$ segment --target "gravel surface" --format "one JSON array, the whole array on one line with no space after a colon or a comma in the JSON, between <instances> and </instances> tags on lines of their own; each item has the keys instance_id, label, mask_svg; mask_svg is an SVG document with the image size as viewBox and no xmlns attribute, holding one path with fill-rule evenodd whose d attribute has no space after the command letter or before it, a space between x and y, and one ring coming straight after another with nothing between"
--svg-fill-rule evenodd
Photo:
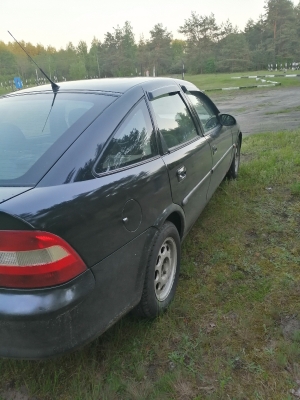
<instances>
[{"instance_id":1,"label":"gravel surface","mask_svg":"<svg viewBox=\"0 0 300 400\"><path fill-rule=\"evenodd\" d=\"M216 104L220 111L234 115L240 125L244 137L253 133L268 132L286 130L292 130L300 128L300 87L292 87L290 88L256 89L240 90L230 91L232 92L208 94Z\"/></svg>"}]
</instances>

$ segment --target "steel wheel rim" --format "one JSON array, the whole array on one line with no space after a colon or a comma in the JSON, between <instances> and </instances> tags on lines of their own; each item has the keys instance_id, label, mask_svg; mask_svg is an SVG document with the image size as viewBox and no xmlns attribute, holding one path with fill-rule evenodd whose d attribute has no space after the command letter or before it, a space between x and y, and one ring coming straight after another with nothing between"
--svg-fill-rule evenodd
<instances>
[{"instance_id":1,"label":"steel wheel rim","mask_svg":"<svg viewBox=\"0 0 300 400\"><path fill-rule=\"evenodd\" d=\"M158 301L162 302L167 298L171 291L175 277L177 266L177 247L175 242L173 238L169 237L164 240L164 241L158 253L156 261L154 279L154 284L155 294Z\"/></svg>"}]
</instances>

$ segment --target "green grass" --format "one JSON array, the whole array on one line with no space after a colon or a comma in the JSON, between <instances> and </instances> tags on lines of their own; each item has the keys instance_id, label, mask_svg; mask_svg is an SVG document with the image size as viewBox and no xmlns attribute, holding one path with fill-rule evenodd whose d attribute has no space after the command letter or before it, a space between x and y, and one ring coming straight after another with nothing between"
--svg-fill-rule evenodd
<instances>
[{"instance_id":1,"label":"green grass","mask_svg":"<svg viewBox=\"0 0 300 400\"><path fill-rule=\"evenodd\" d=\"M0 95L2 95L8 93L8 92L5 88L1 87L0 88Z\"/></svg>"},{"instance_id":2,"label":"green grass","mask_svg":"<svg viewBox=\"0 0 300 400\"><path fill-rule=\"evenodd\" d=\"M238 87L245 86L250 87L256 85L267 84L267 82L262 82L255 79L244 78L240 79L232 79L232 77L245 76L251 76L264 75L271 74L267 71L256 71L254 72L238 73L216 74L212 74L192 75L186 74L185 79L195 84L198 88L203 90L207 90L230 87ZM282 88L283 87L300 86L300 77L288 78L273 78L262 78L270 81L277 82L281 83ZM277 74L281 74L278 71Z\"/></svg>"},{"instance_id":3,"label":"green grass","mask_svg":"<svg viewBox=\"0 0 300 400\"><path fill-rule=\"evenodd\" d=\"M281 86L285 87L289 87L300 86L300 78L299 76L297 77L290 77L286 78L282 77L266 78L264 78L272 81L275 81L281 83ZM295 75L296 74L300 74L300 71L293 71ZM293 74L290 72L288 72L288 74Z\"/></svg>"},{"instance_id":4,"label":"green grass","mask_svg":"<svg viewBox=\"0 0 300 400\"><path fill-rule=\"evenodd\" d=\"M192 75L186 74L185 79L191 82L201 89L204 90L223 88L230 87L235 87L255 85L257 84L255 79L249 79L245 78L241 79L231 79L235 76L240 76L243 74L214 74Z\"/></svg>"},{"instance_id":5,"label":"green grass","mask_svg":"<svg viewBox=\"0 0 300 400\"><path fill-rule=\"evenodd\" d=\"M182 270L176 297L167 313L154 321L137 320L130 316L124 318L102 336L79 351L53 360L43 362L0 360L0 395L22 391L41 400L50 399L165 400L240 399L292 399L291 389L297 390L300 373L300 305L299 301L300 289L300 130L291 132L259 134L245 138L242 149L242 160L239 179L235 181L224 181L211 200L183 244Z\"/></svg>"}]
</instances>

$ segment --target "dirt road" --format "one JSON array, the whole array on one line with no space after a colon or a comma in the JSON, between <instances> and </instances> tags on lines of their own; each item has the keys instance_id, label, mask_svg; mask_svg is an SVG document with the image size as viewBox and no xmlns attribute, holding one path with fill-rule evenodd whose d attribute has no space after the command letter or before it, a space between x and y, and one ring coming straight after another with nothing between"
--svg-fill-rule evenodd
<instances>
[{"instance_id":1,"label":"dirt road","mask_svg":"<svg viewBox=\"0 0 300 400\"><path fill-rule=\"evenodd\" d=\"M284 88L279 88L270 89L258 89L238 90L227 92L208 94L214 101L221 112L228 113L234 115L239 123L244 136L255 133L285 130L291 130L300 128L300 87Z\"/></svg>"}]
</instances>

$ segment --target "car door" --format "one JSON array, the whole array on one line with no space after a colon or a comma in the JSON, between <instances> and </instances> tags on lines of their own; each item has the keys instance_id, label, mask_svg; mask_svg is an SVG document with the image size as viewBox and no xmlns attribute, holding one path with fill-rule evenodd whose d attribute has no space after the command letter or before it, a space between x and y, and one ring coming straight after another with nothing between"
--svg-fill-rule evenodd
<instances>
[{"instance_id":1,"label":"car door","mask_svg":"<svg viewBox=\"0 0 300 400\"><path fill-rule=\"evenodd\" d=\"M99 241L104 244L102 254L106 256L112 253L122 246L139 235L151 226L169 203L171 199L166 168L158 153L157 144L155 135L147 106L145 100L141 99L131 110L121 123L108 142L94 168L95 175L103 182L102 189L97 200L100 208L98 225L104 227L99 234ZM151 206L148 205L151 200Z\"/></svg>"},{"instance_id":2,"label":"car door","mask_svg":"<svg viewBox=\"0 0 300 400\"><path fill-rule=\"evenodd\" d=\"M204 207L207 201L207 193L209 185L212 165L212 159L210 147L208 140L202 135L194 121L189 107L185 102L181 93L178 87L174 85L174 88L168 87L165 92L163 90L157 90L149 95L151 106L159 132L161 140L163 152L163 159L168 169L173 201L184 209L186 220L186 228L189 229Z\"/></svg>"},{"instance_id":3,"label":"car door","mask_svg":"<svg viewBox=\"0 0 300 400\"><path fill-rule=\"evenodd\" d=\"M229 126L225 126L221 124L218 116L219 112L217 108L209 98L200 91L187 91L186 95L193 105L197 113L203 128L204 134L210 144L212 153L213 161L212 174L207 196L210 198L225 176L230 166L233 155L233 141L232 128Z\"/></svg>"}]
</instances>

